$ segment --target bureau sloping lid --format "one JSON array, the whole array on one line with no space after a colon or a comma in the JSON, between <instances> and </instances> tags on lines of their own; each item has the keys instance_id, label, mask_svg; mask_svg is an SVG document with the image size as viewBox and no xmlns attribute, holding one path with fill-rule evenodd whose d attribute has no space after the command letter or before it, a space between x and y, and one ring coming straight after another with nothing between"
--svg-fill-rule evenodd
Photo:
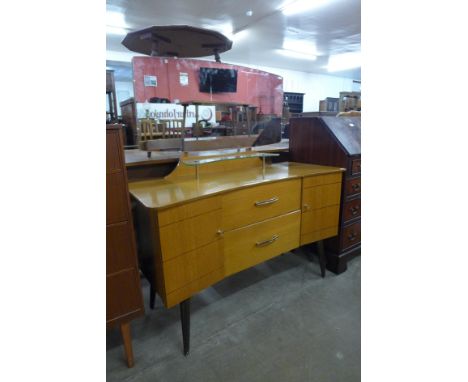
<instances>
[{"instance_id":1,"label":"bureau sloping lid","mask_svg":"<svg viewBox=\"0 0 468 382\"><path fill-rule=\"evenodd\" d=\"M346 151L348 155L354 155L361 154L361 117L338 117L324 116L319 118L321 118L323 122L329 129L341 145Z\"/></svg>"}]
</instances>

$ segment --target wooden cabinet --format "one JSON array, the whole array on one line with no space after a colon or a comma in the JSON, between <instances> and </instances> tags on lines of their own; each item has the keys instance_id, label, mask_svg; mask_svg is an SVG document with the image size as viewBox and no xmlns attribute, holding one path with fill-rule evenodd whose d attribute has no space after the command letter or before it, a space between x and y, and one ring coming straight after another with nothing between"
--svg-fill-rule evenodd
<instances>
[{"instance_id":1,"label":"wooden cabinet","mask_svg":"<svg viewBox=\"0 0 468 382\"><path fill-rule=\"evenodd\" d=\"M107 122L117 122L118 117L117 114L117 106L115 86L114 74L113 70L106 70L106 93L108 108L106 111Z\"/></svg>"},{"instance_id":2,"label":"wooden cabinet","mask_svg":"<svg viewBox=\"0 0 468 382\"><path fill-rule=\"evenodd\" d=\"M138 143L137 140L138 135L137 126L137 120L136 105L133 97L120 102L121 117L123 121L127 127L126 132L126 145L135 145Z\"/></svg>"},{"instance_id":3,"label":"wooden cabinet","mask_svg":"<svg viewBox=\"0 0 468 382\"><path fill-rule=\"evenodd\" d=\"M182 158L174 172L165 178L130 182L130 192L136 203L135 215L141 268L151 285L150 306L154 307L154 297L157 292L167 308L180 304L183 327L187 328L188 303L191 296L230 275L248 268L305 244L311 243L337 235L342 176L342 168L288 163L278 163L262 168L262 159L249 157L226 160L205 164L196 169L188 164L195 158ZM188 351L188 339L184 333L184 350Z\"/></svg>"},{"instance_id":4,"label":"wooden cabinet","mask_svg":"<svg viewBox=\"0 0 468 382\"><path fill-rule=\"evenodd\" d=\"M346 169L344 182L341 191L341 201L339 213L339 235L324 242L327 252L327 268L336 273L343 273L346 269L348 260L360 253L361 181L361 151L360 138L361 132L360 117L333 117L326 116L320 117L294 118L290 120L290 151L291 161L334 166L340 166Z\"/></svg>"},{"instance_id":5,"label":"wooden cabinet","mask_svg":"<svg viewBox=\"0 0 468 382\"><path fill-rule=\"evenodd\" d=\"M106 323L108 327L120 326L123 337L128 366L133 366L133 357L131 344L129 324L130 320L144 313L138 266L137 261L134 235L129 201L129 197L124 159L122 129L121 125L106 125L106 212L107 218L106 237Z\"/></svg>"}]
</instances>

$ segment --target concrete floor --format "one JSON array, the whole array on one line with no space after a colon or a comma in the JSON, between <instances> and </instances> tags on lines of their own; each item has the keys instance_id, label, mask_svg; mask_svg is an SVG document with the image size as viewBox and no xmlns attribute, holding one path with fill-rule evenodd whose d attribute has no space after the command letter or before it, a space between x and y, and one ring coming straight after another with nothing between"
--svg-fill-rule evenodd
<instances>
[{"instance_id":1,"label":"concrete floor","mask_svg":"<svg viewBox=\"0 0 468 382\"><path fill-rule=\"evenodd\" d=\"M178 307L166 310L158 298L154 311L148 308L149 283L142 281L146 313L144 317L135 320L131 323L135 364L132 369L126 368L119 330L107 331L107 381L142 381L163 382L192 381L199 382L259 381L302 382L306 381L329 382L349 382L360 381L360 283L361 257L349 261L347 272L337 276L328 271L325 279L321 279L318 261L309 262L302 252L298 250L278 257L256 267L236 274L193 297L191 305L191 350L188 358L182 355L182 340Z\"/></svg>"}]
</instances>

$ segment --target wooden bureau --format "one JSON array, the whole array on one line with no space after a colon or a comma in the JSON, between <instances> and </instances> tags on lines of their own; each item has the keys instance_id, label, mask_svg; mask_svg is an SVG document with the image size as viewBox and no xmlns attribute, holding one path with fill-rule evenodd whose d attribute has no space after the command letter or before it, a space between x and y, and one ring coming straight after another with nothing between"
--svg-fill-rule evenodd
<instances>
[{"instance_id":1,"label":"wooden bureau","mask_svg":"<svg viewBox=\"0 0 468 382\"><path fill-rule=\"evenodd\" d=\"M189 352L189 297L229 276L305 244L319 241L336 235L338 230L342 168L292 163L279 163L262 167L262 159L245 152L228 157L182 157L176 169L165 178L133 182L129 184L130 192L136 202L135 215L141 269L151 284L150 307L154 308L154 298L156 291L167 308L180 304L184 342L184 354ZM202 165L192 165L195 160L209 162Z\"/></svg>"},{"instance_id":2,"label":"wooden bureau","mask_svg":"<svg viewBox=\"0 0 468 382\"><path fill-rule=\"evenodd\" d=\"M129 200L126 172L124 161L122 126L115 124L106 126L106 321L107 327L119 326L123 338L128 367L133 367L133 356L129 322L134 318L143 314L144 312L135 244Z\"/></svg>"},{"instance_id":3,"label":"wooden bureau","mask_svg":"<svg viewBox=\"0 0 468 382\"><path fill-rule=\"evenodd\" d=\"M325 241L327 264L327 268L338 274L344 272L347 268L347 261L360 253L361 245L361 149L360 139L361 133L360 117L333 117L326 116L318 117L294 118L290 120L290 152L291 160L298 162L346 167L345 178L341 189L340 222L338 235Z\"/></svg>"}]
</instances>

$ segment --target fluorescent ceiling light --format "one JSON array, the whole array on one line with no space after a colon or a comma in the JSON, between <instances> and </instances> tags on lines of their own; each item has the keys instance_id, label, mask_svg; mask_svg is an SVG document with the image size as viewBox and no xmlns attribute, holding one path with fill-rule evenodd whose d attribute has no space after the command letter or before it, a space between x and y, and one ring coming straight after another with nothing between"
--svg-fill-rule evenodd
<instances>
[{"instance_id":1,"label":"fluorescent ceiling light","mask_svg":"<svg viewBox=\"0 0 468 382\"><path fill-rule=\"evenodd\" d=\"M295 39L285 38L282 45L283 49L303 54L316 56L317 54L316 46L314 42L309 40L301 39Z\"/></svg>"},{"instance_id":2,"label":"fluorescent ceiling light","mask_svg":"<svg viewBox=\"0 0 468 382\"><path fill-rule=\"evenodd\" d=\"M119 35L127 35L127 30L118 27L106 26L106 34Z\"/></svg>"},{"instance_id":3,"label":"fluorescent ceiling light","mask_svg":"<svg viewBox=\"0 0 468 382\"><path fill-rule=\"evenodd\" d=\"M331 1L329 0L299 0L285 3L280 8L280 9L284 15L289 16L296 14L310 11L323 5Z\"/></svg>"},{"instance_id":4,"label":"fluorescent ceiling light","mask_svg":"<svg viewBox=\"0 0 468 382\"><path fill-rule=\"evenodd\" d=\"M107 10L106 13L106 25L108 26L124 28L128 28L128 26L125 21L125 17L123 13L117 11Z\"/></svg>"},{"instance_id":5,"label":"fluorescent ceiling light","mask_svg":"<svg viewBox=\"0 0 468 382\"><path fill-rule=\"evenodd\" d=\"M327 68L329 72L334 72L357 68L361 67L361 52L359 51L357 52L352 52L335 55L330 56L329 59Z\"/></svg>"},{"instance_id":6,"label":"fluorescent ceiling light","mask_svg":"<svg viewBox=\"0 0 468 382\"><path fill-rule=\"evenodd\" d=\"M230 39L235 42L237 42L243 39L247 36L249 35L249 30L244 29L232 35Z\"/></svg>"},{"instance_id":7,"label":"fluorescent ceiling light","mask_svg":"<svg viewBox=\"0 0 468 382\"><path fill-rule=\"evenodd\" d=\"M276 49L276 52L287 57L292 58L307 60L312 60L312 61L316 60L317 56L313 54L309 54L297 52L289 50L281 49Z\"/></svg>"},{"instance_id":8,"label":"fluorescent ceiling light","mask_svg":"<svg viewBox=\"0 0 468 382\"><path fill-rule=\"evenodd\" d=\"M239 41L244 38L249 34L248 30L244 29L236 33L234 33L232 24L230 23L223 23L225 24L211 25L203 25L203 27L207 29L211 29L219 32L229 39L235 42Z\"/></svg>"}]
</instances>

